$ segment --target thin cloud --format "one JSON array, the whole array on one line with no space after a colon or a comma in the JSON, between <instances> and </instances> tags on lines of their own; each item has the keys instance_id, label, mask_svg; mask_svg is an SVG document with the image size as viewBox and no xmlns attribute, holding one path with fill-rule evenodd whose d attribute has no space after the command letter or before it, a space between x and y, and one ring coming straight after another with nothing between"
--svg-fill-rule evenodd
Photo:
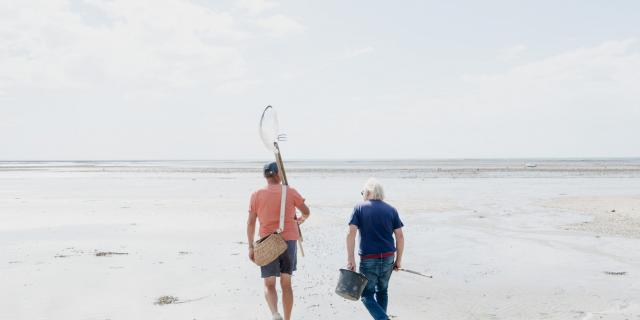
<instances>
[{"instance_id":1,"label":"thin cloud","mask_svg":"<svg viewBox=\"0 0 640 320\"><path fill-rule=\"evenodd\" d=\"M364 55L370 54L374 52L375 51L373 47L369 46L365 47L359 48L358 49L350 50L345 54L343 58L345 59L349 59Z\"/></svg>"},{"instance_id":2,"label":"thin cloud","mask_svg":"<svg viewBox=\"0 0 640 320\"><path fill-rule=\"evenodd\" d=\"M304 32L305 28L301 23L292 18L282 14L277 14L265 18L257 19L255 24L264 30L271 36L276 37L283 37L291 35L299 34Z\"/></svg>"},{"instance_id":3,"label":"thin cloud","mask_svg":"<svg viewBox=\"0 0 640 320\"><path fill-rule=\"evenodd\" d=\"M505 61L510 62L518 59L526 52L527 48L524 44L518 44L504 49L503 50L499 55L500 59Z\"/></svg>"},{"instance_id":4,"label":"thin cloud","mask_svg":"<svg viewBox=\"0 0 640 320\"><path fill-rule=\"evenodd\" d=\"M638 41L634 38L618 41L609 41L593 47L587 47L565 52L543 59L515 66L504 73L472 75L465 75L464 80L480 85L493 86L497 84L511 88L521 86L523 90L535 83L538 86L553 87L560 83L565 85L557 90L565 91L569 88L583 85L588 82L596 81L600 84L607 84L616 86L633 78L640 70L640 53L635 48Z\"/></svg>"},{"instance_id":5,"label":"thin cloud","mask_svg":"<svg viewBox=\"0 0 640 320\"><path fill-rule=\"evenodd\" d=\"M529 63L518 65L502 73L464 75L460 90L453 94L436 97L430 97L415 103L407 117L397 120L407 127L425 127L434 132L456 128L456 134L448 135L448 143L465 147L466 152L488 157L545 155L566 156L579 155L606 156L603 150L610 150L608 156L630 154L630 150L640 148L639 142L633 141L617 146L616 139L626 140L640 118L640 97L637 93L637 85L640 81L640 53L637 49L635 38L626 40L606 42L596 46L571 50ZM601 145L609 143L609 149L603 149Z\"/></svg>"},{"instance_id":6,"label":"thin cloud","mask_svg":"<svg viewBox=\"0 0 640 320\"><path fill-rule=\"evenodd\" d=\"M236 2L236 7L237 7L245 11L250 15L258 15L264 12L279 6L279 3L274 1L262 0L240 0Z\"/></svg>"},{"instance_id":7,"label":"thin cloud","mask_svg":"<svg viewBox=\"0 0 640 320\"><path fill-rule=\"evenodd\" d=\"M3 6L0 12L0 70L4 71L0 78L0 88L7 91L11 88L77 88L117 86L129 90L160 90L198 86L223 87L229 82L242 83L255 82L247 80L247 64L243 52L247 38L272 36L281 37L302 32L305 28L294 19L280 14L256 20L236 16L230 11L218 10L189 1L171 0L143 0L134 2L123 0L82 2L81 7L53 1L45 3L26 0L13 5ZM275 3L267 1L247 1L240 3L256 12L275 7ZM255 30L255 23L261 26L262 31Z\"/></svg>"},{"instance_id":8,"label":"thin cloud","mask_svg":"<svg viewBox=\"0 0 640 320\"><path fill-rule=\"evenodd\" d=\"M314 65L302 67L295 70L291 70L284 72L279 77L284 80L291 80L306 76L311 73L319 72L326 69L337 66L342 63L346 63L347 61L355 58L361 56L371 54L376 51L372 46L368 46L355 49L348 50L342 55L335 53L333 57L325 61L325 62Z\"/></svg>"}]
</instances>

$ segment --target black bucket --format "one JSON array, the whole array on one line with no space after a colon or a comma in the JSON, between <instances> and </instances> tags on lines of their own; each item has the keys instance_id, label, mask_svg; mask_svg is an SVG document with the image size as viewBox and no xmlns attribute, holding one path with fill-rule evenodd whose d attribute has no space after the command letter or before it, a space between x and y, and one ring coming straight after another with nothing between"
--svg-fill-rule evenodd
<instances>
[{"instance_id":1,"label":"black bucket","mask_svg":"<svg viewBox=\"0 0 640 320\"><path fill-rule=\"evenodd\" d=\"M363 274L345 269L340 269L340 275L338 283L335 292L342 297L346 299L355 301L359 300L361 295L367 284L368 280Z\"/></svg>"}]
</instances>

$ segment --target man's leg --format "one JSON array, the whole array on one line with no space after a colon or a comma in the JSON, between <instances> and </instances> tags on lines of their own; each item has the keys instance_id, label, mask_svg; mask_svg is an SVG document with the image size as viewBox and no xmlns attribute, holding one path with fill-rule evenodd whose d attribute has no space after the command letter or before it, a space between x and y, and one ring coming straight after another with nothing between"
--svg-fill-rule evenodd
<instances>
[{"instance_id":1,"label":"man's leg","mask_svg":"<svg viewBox=\"0 0 640 320\"><path fill-rule=\"evenodd\" d=\"M276 288L276 279L275 275L270 277L264 278L265 294L265 298L267 303L272 315L278 312L277 305L278 300Z\"/></svg>"},{"instance_id":2,"label":"man's leg","mask_svg":"<svg viewBox=\"0 0 640 320\"><path fill-rule=\"evenodd\" d=\"M376 300L385 312L386 314L388 302L388 286L391 275L393 270L393 266L394 262L393 257L389 257L382 260L381 272L382 274L378 277L375 292Z\"/></svg>"},{"instance_id":3,"label":"man's leg","mask_svg":"<svg viewBox=\"0 0 640 320\"><path fill-rule=\"evenodd\" d=\"M376 301L385 312L387 311L388 299L387 287L376 287L375 294Z\"/></svg>"},{"instance_id":4,"label":"man's leg","mask_svg":"<svg viewBox=\"0 0 640 320\"><path fill-rule=\"evenodd\" d=\"M294 300L293 296L291 278L292 278L290 274L282 273L280 279L281 286L282 290L282 295L284 315L284 320L290 320Z\"/></svg>"},{"instance_id":5,"label":"man's leg","mask_svg":"<svg viewBox=\"0 0 640 320\"><path fill-rule=\"evenodd\" d=\"M360 267L360 272L366 276L368 280L367 284L362 294L361 300L371 315L375 320L387 320L388 318L385 311L375 299L374 296L376 289L377 280L378 276L377 271L379 267L374 260L366 260L361 262Z\"/></svg>"}]
</instances>

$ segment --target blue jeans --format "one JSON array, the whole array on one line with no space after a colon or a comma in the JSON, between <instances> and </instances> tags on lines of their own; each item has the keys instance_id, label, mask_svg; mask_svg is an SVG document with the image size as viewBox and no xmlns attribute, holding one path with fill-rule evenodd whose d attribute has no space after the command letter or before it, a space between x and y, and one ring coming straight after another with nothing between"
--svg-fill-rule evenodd
<instances>
[{"instance_id":1,"label":"blue jeans","mask_svg":"<svg viewBox=\"0 0 640 320\"><path fill-rule=\"evenodd\" d=\"M359 271L367 277L368 282L362 294L361 300L371 315L376 320L385 320L389 319L386 313L388 301L388 296L387 292L389 280L394 267L394 256L377 259L370 259L362 260L360 264Z\"/></svg>"}]
</instances>

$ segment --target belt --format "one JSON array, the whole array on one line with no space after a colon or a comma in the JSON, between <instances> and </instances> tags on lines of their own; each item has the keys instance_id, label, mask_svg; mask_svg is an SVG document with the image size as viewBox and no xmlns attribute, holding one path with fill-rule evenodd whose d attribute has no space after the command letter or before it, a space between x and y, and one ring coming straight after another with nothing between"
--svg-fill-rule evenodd
<instances>
[{"instance_id":1,"label":"belt","mask_svg":"<svg viewBox=\"0 0 640 320\"><path fill-rule=\"evenodd\" d=\"M361 260L374 259L379 259L387 257L394 256L395 254L395 252L387 252L385 253L371 254L365 255L361 255Z\"/></svg>"}]
</instances>

